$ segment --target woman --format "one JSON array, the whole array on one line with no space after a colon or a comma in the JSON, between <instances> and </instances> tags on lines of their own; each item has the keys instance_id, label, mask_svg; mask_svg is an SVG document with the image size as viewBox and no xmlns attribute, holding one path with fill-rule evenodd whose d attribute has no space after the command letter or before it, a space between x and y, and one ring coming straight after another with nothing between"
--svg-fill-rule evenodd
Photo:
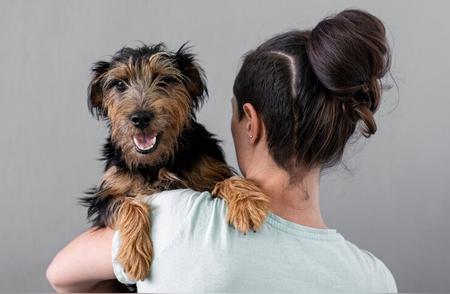
<instances>
[{"instance_id":1,"label":"woman","mask_svg":"<svg viewBox=\"0 0 450 294\"><path fill-rule=\"evenodd\" d=\"M152 207L152 237L154 244L155 256L150 277L137 283L138 292L191 292L195 291L222 292L249 291L397 292L395 280L387 267L373 255L348 241L334 229L329 229L321 216L319 201L319 180L321 170L339 162L347 142L359 125L363 135L368 137L376 132L376 126L373 115L377 109L381 98L381 79L389 69L389 53L383 24L374 16L360 10L347 10L323 20L311 31L291 31L271 38L246 55L234 83L232 103L233 113L231 126L239 167L244 177L254 181L270 198L270 214L259 232L242 235L226 223L226 206L223 200L213 197L207 192L198 192L186 189L161 192L147 198ZM115 258L120 241L119 232L106 229L94 232L90 230L75 239L55 257L47 271L47 277L58 292L76 292L100 290L114 291L114 287L104 281L116 278L124 284L137 282L128 278Z\"/></svg>"}]
</instances>

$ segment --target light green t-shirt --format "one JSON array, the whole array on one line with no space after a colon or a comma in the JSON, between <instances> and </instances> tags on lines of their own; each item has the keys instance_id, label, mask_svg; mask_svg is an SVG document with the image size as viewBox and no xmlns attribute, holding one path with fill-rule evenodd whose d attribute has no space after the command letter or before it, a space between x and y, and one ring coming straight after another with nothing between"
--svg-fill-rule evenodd
<instances>
[{"instance_id":1,"label":"light green t-shirt","mask_svg":"<svg viewBox=\"0 0 450 294\"><path fill-rule=\"evenodd\" d=\"M391 273L384 263L369 252L361 249L347 240L334 229L318 229L297 224L270 213L261 229L257 233L252 232L245 235L237 231L226 222L226 202L217 198L212 198L208 192L198 192L188 189L178 189L154 194L145 198L151 207L152 230L151 235L154 247L154 259L149 277L142 281L134 281L128 278L121 265L116 259L120 241L119 231L115 231L112 243L112 261L115 274L119 281L126 284L136 283L138 292L303 292L397 292L396 283Z\"/></svg>"}]
</instances>

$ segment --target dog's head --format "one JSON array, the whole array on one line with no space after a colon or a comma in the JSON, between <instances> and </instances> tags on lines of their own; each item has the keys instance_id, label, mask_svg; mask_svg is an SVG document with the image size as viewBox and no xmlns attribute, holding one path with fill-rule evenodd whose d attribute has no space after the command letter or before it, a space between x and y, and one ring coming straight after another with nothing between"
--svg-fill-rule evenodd
<instances>
[{"instance_id":1,"label":"dog's head","mask_svg":"<svg viewBox=\"0 0 450 294\"><path fill-rule=\"evenodd\" d=\"M144 45L138 48L132 48L124 47L113 55L109 61L100 61L95 63L92 68L92 78L88 90L88 105L93 115L107 121L110 128L111 140L116 147L120 149L127 164L132 167L136 167L140 165L153 165L164 162L172 156L177 147L177 140L184 128L189 127L190 122L195 116L195 112L205 99L207 94L204 73L200 66L195 61L194 56L184 44L177 52L168 51L163 43L150 46Z\"/></svg>"}]
</instances>

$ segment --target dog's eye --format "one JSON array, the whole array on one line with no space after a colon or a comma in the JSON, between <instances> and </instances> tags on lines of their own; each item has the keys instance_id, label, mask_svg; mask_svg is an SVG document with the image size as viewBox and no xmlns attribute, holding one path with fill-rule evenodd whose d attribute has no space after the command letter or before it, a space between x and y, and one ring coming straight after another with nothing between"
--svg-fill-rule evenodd
<instances>
[{"instance_id":1,"label":"dog's eye","mask_svg":"<svg viewBox=\"0 0 450 294\"><path fill-rule=\"evenodd\" d=\"M112 87L114 87L117 91L122 92L123 92L127 89L127 85L121 80L117 80L112 83Z\"/></svg>"}]
</instances>

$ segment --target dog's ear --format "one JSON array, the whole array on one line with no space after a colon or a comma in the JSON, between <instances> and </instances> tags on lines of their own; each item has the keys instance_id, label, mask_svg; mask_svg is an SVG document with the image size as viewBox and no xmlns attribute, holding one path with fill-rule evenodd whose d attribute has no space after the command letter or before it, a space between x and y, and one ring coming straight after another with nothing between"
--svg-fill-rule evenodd
<instances>
[{"instance_id":1,"label":"dog's ear","mask_svg":"<svg viewBox=\"0 0 450 294\"><path fill-rule=\"evenodd\" d=\"M206 99L208 95L208 91L206 85L206 79L204 71L196 61L195 59L195 55L190 52L190 48L186 46L187 42L185 42L175 54L175 62L185 78L184 82L187 89L191 97L194 104L194 110L198 109Z\"/></svg>"},{"instance_id":2,"label":"dog's ear","mask_svg":"<svg viewBox=\"0 0 450 294\"><path fill-rule=\"evenodd\" d=\"M88 107L92 115L94 115L97 119L105 117L106 112L103 106L103 92L104 76L106 72L110 69L110 63L105 61L99 61L94 63L91 69L91 73L92 77L91 81L88 87L88 98L87 96Z\"/></svg>"}]
</instances>

